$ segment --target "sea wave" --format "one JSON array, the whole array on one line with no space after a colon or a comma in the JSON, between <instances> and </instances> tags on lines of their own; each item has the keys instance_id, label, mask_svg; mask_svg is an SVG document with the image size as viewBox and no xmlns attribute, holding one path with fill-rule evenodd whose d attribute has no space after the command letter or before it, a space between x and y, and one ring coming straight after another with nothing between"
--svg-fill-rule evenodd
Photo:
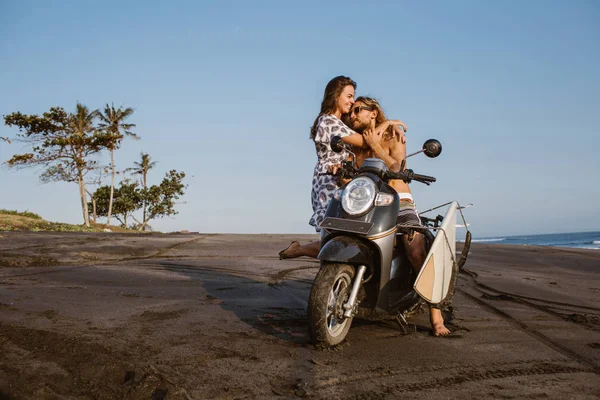
<instances>
[{"instance_id":1,"label":"sea wave","mask_svg":"<svg viewBox=\"0 0 600 400\"><path fill-rule=\"evenodd\" d=\"M595 240L591 243L594 244L600 245L600 240Z\"/></svg>"},{"instance_id":2,"label":"sea wave","mask_svg":"<svg viewBox=\"0 0 600 400\"><path fill-rule=\"evenodd\" d=\"M472 242L493 242L506 240L506 238L490 238L486 239L473 239Z\"/></svg>"}]
</instances>

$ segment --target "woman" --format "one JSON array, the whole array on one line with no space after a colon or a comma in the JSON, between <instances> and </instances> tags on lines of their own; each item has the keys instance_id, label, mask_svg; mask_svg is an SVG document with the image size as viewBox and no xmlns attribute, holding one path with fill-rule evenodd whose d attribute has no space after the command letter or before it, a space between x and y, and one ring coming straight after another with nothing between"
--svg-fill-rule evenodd
<instances>
[{"instance_id":1,"label":"woman","mask_svg":"<svg viewBox=\"0 0 600 400\"><path fill-rule=\"evenodd\" d=\"M350 78L343 76L339 76L334 78L327 84L319 113L312 126L310 138L314 141L317 155L317 163L314 170L311 195L313 214L309 222L310 225L314 226L317 232L321 231L320 225L324 218L329 203L335 191L340 187L340 183L331 170L349 158L349 153L345 150L340 153L336 153L331 150L330 144L332 136L340 136L344 142L356 147L367 147L361 134L355 132L343 123L342 116L350 113L354 102L356 83ZM302 246L295 240L284 250L279 253L280 259L294 258L304 256L316 258L320 250L320 242L316 241ZM406 131L405 125L400 121L387 121L377 127L374 133L379 135L394 124L402 125Z\"/></svg>"}]
</instances>

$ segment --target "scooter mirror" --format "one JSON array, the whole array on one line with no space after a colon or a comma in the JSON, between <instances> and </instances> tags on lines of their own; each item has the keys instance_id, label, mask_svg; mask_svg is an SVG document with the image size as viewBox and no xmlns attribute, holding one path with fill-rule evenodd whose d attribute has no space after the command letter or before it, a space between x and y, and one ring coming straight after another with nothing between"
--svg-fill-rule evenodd
<instances>
[{"instance_id":1,"label":"scooter mirror","mask_svg":"<svg viewBox=\"0 0 600 400\"><path fill-rule=\"evenodd\" d=\"M429 158L434 158L440 155L442 151L442 146L440 142L438 140L434 139L428 139L423 145L423 150L426 156L431 157Z\"/></svg>"},{"instance_id":2,"label":"scooter mirror","mask_svg":"<svg viewBox=\"0 0 600 400\"><path fill-rule=\"evenodd\" d=\"M342 152L345 148L344 142L340 136L333 136L330 144L332 151L338 153Z\"/></svg>"}]
</instances>

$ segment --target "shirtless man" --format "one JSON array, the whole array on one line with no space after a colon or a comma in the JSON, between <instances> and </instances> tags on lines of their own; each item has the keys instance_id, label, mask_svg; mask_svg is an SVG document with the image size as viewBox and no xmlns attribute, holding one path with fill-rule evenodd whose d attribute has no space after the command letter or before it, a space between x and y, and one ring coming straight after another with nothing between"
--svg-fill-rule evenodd
<instances>
[{"instance_id":1,"label":"shirtless man","mask_svg":"<svg viewBox=\"0 0 600 400\"><path fill-rule=\"evenodd\" d=\"M393 129L380 133L375 132L375 128L386 121L386 117L379 103L374 99L366 97L358 97L352 107L349 119L350 127L357 132L362 133L365 141L370 149L363 149L357 155L357 165L361 165L366 158L374 156L384 161L391 170L398 170L406 156L405 138L403 134L394 133ZM422 225L415 206L408 183L401 180L393 180L388 183L397 191L400 199L400 209L398 219L398 225ZM402 241L414 271L418 274L426 258L425 241L423 234L410 229L407 234L402 235ZM445 327L443 317L440 309L430 306L430 322L435 336L444 336L451 332Z\"/></svg>"}]
</instances>

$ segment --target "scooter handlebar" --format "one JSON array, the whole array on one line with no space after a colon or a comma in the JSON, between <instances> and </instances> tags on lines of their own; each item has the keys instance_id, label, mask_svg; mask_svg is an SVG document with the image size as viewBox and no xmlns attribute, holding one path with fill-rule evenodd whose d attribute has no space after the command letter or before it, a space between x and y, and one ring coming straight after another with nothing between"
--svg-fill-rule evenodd
<instances>
[{"instance_id":1,"label":"scooter handlebar","mask_svg":"<svg viewBox=\"0 0 600 400\"><path fill-rule=\"evenodd\" d=\"M404 180L407 184L414 180L428 185L431 183L436 181L435 177L418 174L415 174L412 170L408 169L400 172L388 172L386 176L390 179L399 179Z\"/></svg>"},{"instance_id":2,"label":"scooter handlebar","mask_svg":"<svg viewBox=\"0 0 600 400\"><path fill-rule=\"evenodd\" d=\"M416 174L413 175L413 180L415 180L424 183L428 185L433 182L436 182L436 178L431 176Z\"/></svg>"},{"instance_id":3,"label":"scooter handlebar","mask_svg":"<svg viewBox=\"0 0 600 400\"><path fill-rule=\"evenodd\" d=\"M393 172L389 171L385 174L384 178L388 180L391 179L399 179L405 181L406 183L410 183L414 180L428 185L436 181L436 178L431 176L416 174L410 169L398 172ZM357 172L353 165L349 163L344 163L342 167L338 169L335 175L339 178L348 179L353 179Z\"/></svg>"}]
</instances>

